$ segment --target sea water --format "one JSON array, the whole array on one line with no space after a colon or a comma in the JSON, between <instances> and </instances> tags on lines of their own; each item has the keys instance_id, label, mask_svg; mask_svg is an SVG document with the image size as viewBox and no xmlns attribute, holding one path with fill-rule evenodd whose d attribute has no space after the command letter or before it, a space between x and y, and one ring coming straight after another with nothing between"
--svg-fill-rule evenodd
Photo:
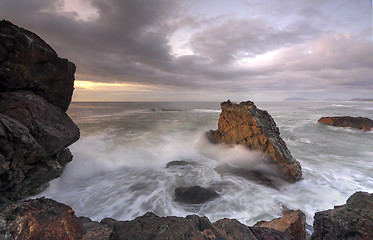
<instances>
[{"instance_id":1,"label":"sea water","mask_svg":"<svg viewBox=\"0 0 373 240\"><path fill-rule=\"evenodd\" d=\"M128 102L106 103L83 103L73 102L67 112L81 130L81 138L70 147L74 159L66 166L61 177L51 182L50 187L38 196L46 196L71 206L78 216L86 216L96 220L109 217L119 220L131 220L150 211L160 216L184 216L192 214L205 215L212 221L224 218L234 218L247 225L252 225L261 220L270 220L281 215L281 209L283 205L291 209L301 209L306 215L308 224L312 225L314 212L329 209L336 205L344 204L347 198L356 191L373 192L373 133L345 128L339 128L318 124L317 120L323 116L360 116L373 118L373 102L259 102L255 104L260 108L266 110L271 114L280 130L281 135L292 154L301 164L304 178L293 184L282 184L276 189L261 185L241 177L226 174L222 176L213 169L218 165L236 158L252 158L251 154L240 148L223 149L200 140L203 133L211 129L217 129L218 118L221 111L219 103L146 103ZM182 204L174 201L174 191L176 187L194 185L212 188L221 195L214 200L203 204ZM166 163L177 160L191 161L195 164L166 168Z\"/></svg>"}]
</instances>

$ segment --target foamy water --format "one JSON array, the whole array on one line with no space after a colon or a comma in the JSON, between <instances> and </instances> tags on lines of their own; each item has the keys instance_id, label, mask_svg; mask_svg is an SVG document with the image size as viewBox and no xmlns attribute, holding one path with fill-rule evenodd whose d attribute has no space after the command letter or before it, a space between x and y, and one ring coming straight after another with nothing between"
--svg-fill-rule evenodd
<instances>
[{"instance_id":1,"label":"foamy water","mask_svg":"<svg viewBox=\"0 0 373 240\"><path fill-rule=\"evenodd\" d=\"M72 207L77 215L99 220L105 217L111 217L121 220L129 220L150 211L162 216L172 215L181 216L192 214L205 215L213 222L221 218L234 218L249 226L260 220L269 220L281 215L281 204L293 209L300 209L306 214L308 223L312 224L314 212L344 204L347 198L356 191L364 191L373 192L373 133L321 125L316 122L321 116L340 116L347 115L373 118L373 103L359 102L318 103L298 102L282 102L278 103L256 103L259 108L267 110L274 118L286 143L292 154L302 165L303 179L294 184L282 184L276 190L236 176L220 175L213 168L222 162L247 159L248 162L255 160L255 155L240 148L226 149L201 142L201 135L211 129L216 129L220 110L219 103L72 103L68 113L81 129L81 139L70 147L74 157L73 161L67 165L61 177L51 182L50 187L40 195L55 199ZM211 187L222 196L205 204L190 205L173 202L175 187L192 185ZM193 161L197 164L165 168L166 163L175 160Z\"/></svg>"}]
</instances>

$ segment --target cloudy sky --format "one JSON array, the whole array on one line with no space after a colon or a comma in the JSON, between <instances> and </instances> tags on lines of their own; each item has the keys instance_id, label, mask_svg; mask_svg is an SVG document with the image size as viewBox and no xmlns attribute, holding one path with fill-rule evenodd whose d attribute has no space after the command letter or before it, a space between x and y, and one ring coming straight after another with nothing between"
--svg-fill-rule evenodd
<instances>
[{"instance_id":1,"label":"cloudy sky","mask_svg":"<svg viewBox=\"0 0 373 240\"><path fill-rule=\"evenodd\" d=\"M119 101L220 101L228 99L239 101L243 100L270 101L293 97L300 97L317 100L331 98L343 99L356 98L373 98L372 0L366 0L163 0L0 0L0 17L36 33L45 40L63 57L75 63L77 67L74 100Z\"/></svg>"}]
</instances>

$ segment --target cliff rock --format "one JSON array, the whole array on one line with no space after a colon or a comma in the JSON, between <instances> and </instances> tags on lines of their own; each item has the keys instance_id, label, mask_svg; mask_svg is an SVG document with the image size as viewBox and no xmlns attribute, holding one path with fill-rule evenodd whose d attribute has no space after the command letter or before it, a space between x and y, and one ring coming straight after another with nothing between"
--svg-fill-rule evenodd
<instances>
[{"instance_id":1,"label":"cliff rock","mask_svg":"<svg viewBox=\"0 0 373 240\"><path fill-rule=\"evenodd\" d=\"M344 127L348 127L358 129L365 131L371 131L373 128L373 120L368 118L360 117L342 116L340 117L323 117L318 120L318 122L324 124L333 126Z\"/></svg>"},{"instance_id":2,"label":"cliff rock","mask_svg":"<svg viewBox=\"0 0 373 240\"><path fill-rule=\"evenodd\" d=\"M300 163L292 156L285 143L280 136L280 133L273 119L268 112L258 109L253 102L247 101L239 104L233 103L228 100L228 101L221 104L222 111L219 118L218 126L218 130L208 132L207 136L210 141L214 143L237 144L243 145L252 150L265 153L267 159L264 159L277 167L281 178L289 182L295 182L301 178L302 174Z\"/></svg>"},{"instance_id":3,"label":"cliff rock","mask_svg":"<svg viewBox=\"0 0 373 240\"><path fill-rule=\"evenodd\" d=\"M337 206L333 209L328 210L316 213L314 217L314 232L312 235L312 240L341 239L365 239L363 240L373 239L373 195L365 192L356 192L348 199L345 205Z\"/></svg>"},{"instance_id":4,"label":"cliff rock","mask_svg":"<svg viewBox=\"0 0 373 240\"><path fill-rule=\"evenodd\" d=\"M29 90L42 97L54 105L60 107L62 111L66 111L70 103L73 92L73 86L75 69L75 65L66 59L59 58L56 53L47 43L34 33L18 27L7 21L3 20L0 23L0 92L5 92L17 90Z\"/></svg>"},{"instance_id":5,"label":"cliff rock","mask_svg":"<svg viewBox=\"0 0 373 240\"><path fill-rule=\"evenodd\" d=\"M0 197L0 210L15 201L37 193L44 189L49 181L60 176L64 166L73 158L70 152L66 147L79 139L79 130L65 112L70 103L73 89L75 66L67 60L59 58L53 49L35 34L23 29L3 20L0 24Z\"/></svg>"},{"instance_id":6,"label":"cliff rock","mask_svg":"<svg viewBox=\"0 0 373 240\"><path fill-rule=\"evenodd\" d=\"M81 239L85 233L85 230L80 220L74 215L74 211L69 207L50 199L40 198L41 199L30 200L10 206L0 213L0 239L8 240L17 239L40 240L40 239L59 240L70 240Z\"/></svg>"}]
</instances>

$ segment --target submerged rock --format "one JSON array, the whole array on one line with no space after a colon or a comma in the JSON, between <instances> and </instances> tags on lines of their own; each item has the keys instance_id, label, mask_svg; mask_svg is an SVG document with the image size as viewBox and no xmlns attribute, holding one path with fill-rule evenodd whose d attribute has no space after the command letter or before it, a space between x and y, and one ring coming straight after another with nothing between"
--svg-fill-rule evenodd
<instances>
[{"instance_id":1,"label":"submerged rock","mask_svg":"<svg viewBox=\"0 0 373 240\"><path fill-rule=\"evenodd\" d=\"M35 34L18 27L4 20L0 22L0 196L0 210L13 202L37 193L45 188L49 181L60 176L64 166L73 158L67 147L79 138L79 130L65 112L70 103L73 90L75 68L74 64L65 59L59 58L53 49Z\"/></svg>"},{"instance_id":2,"label":"submerged rock","mask_svg":"<svg viewBox=\"0 0 373 240\"><path fill-rule=\"evenodd\" d=\"M227 164L223 164L214 168L214 170L220 174L230 174L245 178L246 179L253 181L265 186L277 189L272 180L264 176L261 172L243 169L244 168L238 168Z\"/></svg>"},{"instance_id":3,"label":"submerged rock","mask_svg":"<svg viewBox=\"0 0 373 240\"><path fill-rule=\"evenodd\" d=\"M371 131L373 128L373 120L368 118L360 117L343 116L337 117L339 116L335 117L323 117L318 120L318 122L324 124L333 126L344 127L348 127L358 129L365 131Z\"/></svg>"},{"instance_id":4,"label":"submerged rock","mask_svg":"<svg viewBox=\"0 0 373 240\"><path fill-rule=\"evenodd\" d=\"M210 201L218 197L220 195L213 190L208 188L203 188L199 186L192 186L190 187L179 187L175 189L175 200L178 202L196 204L204 203L205 202Z\"/></svg>"},{"instance_id":5,"label":"submerged rock","mask_svg":"<svg viewBox=\"0 0 373 240\"><path fill-rule=\"evenodd\" d=\"M285 143L280 136L280 132L270 114L266 111L261 110L256 107L253 102L248 101L237 104L229 101L221 103L222 111L219 118L218 126L218 130L207 132L207 138L214 143L237 144L243 145L252 150L265 153L267 159L263 160L275 164L278 169L281 178L289 182L295 182L301 178L302 174L300 163L292 156Z\"/></svg>"},{"instance_id":6,"label":"submerged rock","mask_svg":"<svg viewBox=\"0 0 373 240\"><path fill-rule=\"evenodd\" d=\"M85 233L85 230L80 220L74 215L74 211L69 207L50 199L40 198L33 200L29 200L16 204L10 206L0 213L0 239L19 239L38 240L42 239L55 240L70 240L81 239Z\"/></svg>"},{"instance_id":7,"label":"submerged rock","mask_svg":"<svg viewBox=\"0 0 373 240\"><path fill-rule=\"evenodd\" d=\"M333 209L328 210L316 213L314 217L314 231L312 235L312 240L341 239L365 239L363 240L373 239L373 195L365 192L355 192L347 201L345 205L337 206Z\"/></svg>"},{"instance_id":8,"label":"submerged rock","mask_svg":"<svg viewBox=\"0 0 373 240\"><path fill-rule=\"evenodd\" d=\"M195 162L182 160L176 160L174 161L169 162L166 164L166 168L169 168L173 166L180 166L191 165L195 165Z\"/></svg>"},{"instance_id":9,"label":"submerged rock","mask_svg":"<svg viewBox=\"0 0 373 240\"><path fill-rule=\"evenodd\" d=\"M262 221L255 224L254 227L265 227L278 230L279 231L285 234L292 240L305 240L306 238L306 232L305 228L306 222L306 217L304 213L302 211L298 210L290 210L286 208L284 208L283 213L283 217L281 217L274 219L270 221Z\"/></svg>"}]
</instances>

